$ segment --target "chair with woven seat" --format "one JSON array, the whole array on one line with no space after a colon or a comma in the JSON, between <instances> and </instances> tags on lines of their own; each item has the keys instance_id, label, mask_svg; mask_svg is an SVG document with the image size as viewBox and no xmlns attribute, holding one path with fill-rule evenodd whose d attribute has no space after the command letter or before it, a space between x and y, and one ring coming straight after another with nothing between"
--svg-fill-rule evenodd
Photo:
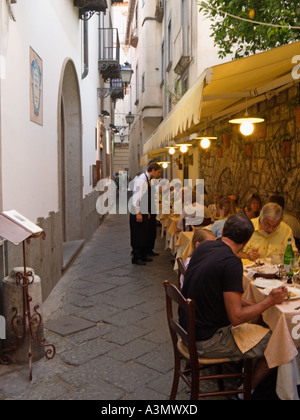
<instances>
[{"instance_id":1,"label":"chair with woven seat","mask_svg":"<svg viewBox=\"0 0 300 420\"><path fill-rule=\"evenodd\" d=\"M175 363L173 383L170 396L170 400L175 400L177 395L180 377L191 389L190 399L195 400L206 397L226 396L237 394L244 394L244 400L251 400L252 363L252 360L245 360L241 361L243 365L243 372L222 373L222 367L226 364L234 363L229 359L210 359L199 357L197 353L195 334L195 302L189 299L185 299L177 287L165 280L164 284L166 295L166 303L168 324L172 339ZM187 326L187 330L183 329L173 315L173 303L175 303L186 312ZM205 392L200 392L200 386L201 382L207 380L218 380L219 391ZM241 378L243 381L243 389L229 389L225 390L224 383L224 379ZM200 375L201 370L216 367L218 373L214 374ZM188 369L181 369L181 359L186 359Z\"/></svg>"}]
</instances>

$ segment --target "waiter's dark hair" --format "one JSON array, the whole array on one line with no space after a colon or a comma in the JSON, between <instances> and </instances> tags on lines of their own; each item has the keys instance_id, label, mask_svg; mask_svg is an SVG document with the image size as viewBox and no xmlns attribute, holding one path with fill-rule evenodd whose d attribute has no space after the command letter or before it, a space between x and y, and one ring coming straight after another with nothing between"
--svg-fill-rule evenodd
<instances>
[{"instance_id":1,"label":"waiter's dark hair","mask_svg":"<svg viewBox=\"0 0 300 420\"><path fill-rule=\"evenodd\" d=\"M161 169L161 167L158 163L154 162L153 162L148 166L148 170L147 170L149 173L153 171L153 170L157 171Z\"/></svg>"},{"instance_id":2,"label":"waiter's dark hair","mask_svg":"<svg viewBox=\"0 0 300 420\"><path fill-rule=\"evenodd\" d=\"M245 214L241 213L237 213L229 218L226 222L223 229L223 237L226 237L230 239L234 242L238 244L246 244L254 233L254 228L253 224L249 218Z\"/></svg>"}]
</instances>

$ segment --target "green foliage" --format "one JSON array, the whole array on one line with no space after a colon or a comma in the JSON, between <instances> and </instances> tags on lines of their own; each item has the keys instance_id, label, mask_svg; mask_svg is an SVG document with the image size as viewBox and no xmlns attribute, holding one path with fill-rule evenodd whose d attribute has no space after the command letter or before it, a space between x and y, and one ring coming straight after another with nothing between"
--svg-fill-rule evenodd
<instances>
[{"instance_id":1,"label":"green foliage","mask_svg":"<svg viewBox=\"0 0 300 420\"><path fill-rule=\"evenodd\" d=\"M228 1L216 0L200 1L200 8L204 13L212 22L212 36L219 49L219 57L223 58L230 54L234 54L235 58L239 58L251 55L259 51L264 51L299 40L300 40L300 30L289 28L292 26L300 27L300 6L299 1L263 0L232 0ZM288 28L280 28L262 25L254 23L254 21L277 25L288 26ZM253 22L245 22L224 14L222 11L244 19L252 20ZM249 13L254 10L255 16Z\"/></svg>"}]
</instances>

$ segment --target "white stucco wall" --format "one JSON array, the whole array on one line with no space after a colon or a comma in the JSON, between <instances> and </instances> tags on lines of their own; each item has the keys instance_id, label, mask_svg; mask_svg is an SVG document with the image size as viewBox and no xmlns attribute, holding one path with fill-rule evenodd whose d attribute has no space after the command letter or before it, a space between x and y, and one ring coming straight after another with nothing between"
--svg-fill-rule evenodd
<instances>
[{"instance_id":1,"label":"white stucco wall","mask_svg":"<svg viewBox=\"0 0 300 420\"><path fill-rule=\"evenodd\" d=\"M20 1L13 6L16 22L9 19L5 0L1 0L1 54L5 60L5 79L1 80L2 125L1 129L2 151L2 189L4 209L16 209L34 221L39 217L47 217L50 211L58 211L58 95L63 63L68 58L72 59L75 65L81 90L83 125L83 157L84 195L91 191L89 183L89 166L95 163L95 128L97 124L98 46L98 19L95 15L90 22L90 72L88 77L82 81L82 23L78 17L78 9L73 6L73 0L32 0ZM43 60L43 127L30 121L29 80L29 52L31 46Z\"/></svg>"}]
</instances>

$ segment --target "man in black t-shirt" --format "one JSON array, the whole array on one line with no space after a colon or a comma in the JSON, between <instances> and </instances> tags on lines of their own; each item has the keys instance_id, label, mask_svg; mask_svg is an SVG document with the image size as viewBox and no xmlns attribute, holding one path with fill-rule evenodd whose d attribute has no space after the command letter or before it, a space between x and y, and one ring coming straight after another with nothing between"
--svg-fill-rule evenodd
<instances>
[{"instance_id":1,"label":"man in black t-shirt","mask_svg":"<svg viewBox=\"0 0 300 420\"><path fill-rule=\"evenodd\" d=\"M196 304L196 333L197 347L199 356L209 358L229 358L234 361L244 358L256 358L261 359L256 365L253 375L253 390L270 371L264 358L264 352L270 338L271 334L268 330L262 340L247 352L243 353L237 345L232 334L232 326L237 326L249 322L257 317L267 309L276 304L280 304L286 299L287 289L281 287L272 291L262 302L255 304L243 300L243 268L241 260L237 256L252 236L254 229L251 220L243 214L236 214L228 219L224 226L222 240L202 243L194 252L187 271L182 292L185 298L193 299ZM186 327L185 313L180 309L179 314L181 326Z\"/></svg>"}]
</instances>

